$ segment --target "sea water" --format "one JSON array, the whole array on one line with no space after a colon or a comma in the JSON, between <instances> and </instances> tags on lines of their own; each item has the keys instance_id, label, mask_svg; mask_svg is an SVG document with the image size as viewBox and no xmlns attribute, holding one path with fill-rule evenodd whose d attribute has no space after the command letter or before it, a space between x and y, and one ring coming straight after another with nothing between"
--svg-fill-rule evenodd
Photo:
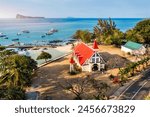
<instances>
[{"instance_id":1,"label":"sea water","mask_svg":"<svg viewBox=\"0 0 150 117\"><path fill-rule=\"evenodd\" d=\"M19 39L20 43L27 44L36 44L44 42L46 42L54 40L62 40L64 41L70 39L75 32L79 29L93 31L93 27L97 25L98 18L47 18L43 19L0 19L0 32L7 35L8 39L4 39L0 38L0 44L3 45L8 45L13 44L13 39ZM129 29L133 28L139 21L143 20L143 18L114 18L113 21L115 21L117 28L124 32ZM51 28L59 30L58 31L52 35L48 35L43 38L41 36L43 35L51 29L53 29ZM20 32L24 30L28 30L31 32L27 34L16 35L18 34L16 33L22 33Z\"/></svg>"}]
</instances>

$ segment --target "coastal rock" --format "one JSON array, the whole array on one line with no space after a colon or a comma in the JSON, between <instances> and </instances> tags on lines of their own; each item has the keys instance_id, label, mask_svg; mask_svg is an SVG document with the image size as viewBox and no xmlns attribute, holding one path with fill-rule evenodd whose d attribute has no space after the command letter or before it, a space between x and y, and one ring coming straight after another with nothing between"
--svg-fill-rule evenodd
<instances>
[{"instance_id":1,"label":"coastal rock","mask_svg":"<svg viewBox=\"0 0 150 117\"><path fill-rule=\"evenodd\" d=\"M16 19L43 19L45 17L38 17L26 16L19 14L17 14L16 17Z\"/></svg>"}]
</instances>

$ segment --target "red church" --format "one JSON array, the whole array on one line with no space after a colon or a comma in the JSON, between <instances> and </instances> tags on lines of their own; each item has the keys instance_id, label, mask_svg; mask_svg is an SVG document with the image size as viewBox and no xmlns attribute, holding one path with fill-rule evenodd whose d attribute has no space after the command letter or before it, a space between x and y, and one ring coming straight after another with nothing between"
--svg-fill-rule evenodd
<instances>
[{"instance_id":1,"label":"red church","mask_svg":"<svg viewBox=\"0 0 150 117\"><path fill-rule=\"evenodd\" d=\"M74 65L76 65L82 69L82 71L90 71L88 72L97 71L103 71L105 68L105 62L98 51L99 47L98 49L98 45L96 41L96 39L93 44L93 47L89 47L89 46L82 42L76 45L74 49L73 50L72 56L70 60L70 72L75 70Z\"/></svg>"}]
</instances>

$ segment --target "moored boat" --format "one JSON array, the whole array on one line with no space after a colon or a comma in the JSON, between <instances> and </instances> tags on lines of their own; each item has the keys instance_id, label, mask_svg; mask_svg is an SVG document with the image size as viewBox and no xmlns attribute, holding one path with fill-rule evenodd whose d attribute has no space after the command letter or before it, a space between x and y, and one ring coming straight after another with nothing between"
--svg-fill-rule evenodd
<instances>
[{"instance_id":1,"label":"moored boat","mask_svg":"<svg viewBox=\"0 0 150 117\"><path fill-rule=\"evenodd\" d=\"M15 38L17 39L12 39L12 41L19 41L19 38Z\"/></svg>"},{"instance_id":2,"label":"moored boat","mask_svg":"<svg viewBox=\"0 0 150 117\"><path fill-rule=\"evenodd\" d=\"M58 31L57 29L53 29L53 28L47 32L46 35L51 35L55 33L55 32L59 32Z\"/></svg>"},{"instance_id":3,"label":"moored boat","mask_svg":"<svg viewBox=\"0 0 150 117\"><path fill-rule=\"evenodd\" d=\"M42 35L41 38L44 38L45 36L46 35Z\"/></svg>"},{"instance_id":4,"label":"moored boat","mask_svg":"<svg viewBox=\"0 0 150 117\"><path fill-rule=\"evenodd\" d=\"M24 30L21 32L26 33L30 33L30 31L28 30Z\"/></svg>"},{"instance_id":5,"label":"moored boat","mask_svg":"<svg viewBox=\"0 0 150 117\"><path fill-rule=\"evenodd\" d=\"M53 29L53 27L50 31L54 33L54 32L58 32L58 30L57 29Z\"/></svg>"},{"instance_id":6,"label":"moored boat","mask_svg":"<svg viewBox=\"0 0 150 117\"><path fill-rule=\"evenodd\" d=\"M6 37L8 35L2 34L4 33L0 32L0 37Z\"/></svg>"},{"instance_id":7,"label":"moored boat","mask_svg":"<svg viewBox=\"0 0 150 117\"><path fill-rule=\"evenodd\" d=\"M52 35L53 33L54 32L49 31L45 34L48 35Z\"/></svg>"},{"instance_id":8,"label":"moored boat","mask_svg":"<svg viewBox=\"0 0 150 117\"><path fill-rule=\"evenodd\" d=\"M8 39L8 37L3 37L3 39Z\"/></svg>"},{"instance_id":9,"label":"moored boat","mask_svg":"<svg viewBox=\"0 0 150 117\"><path fill-rule=\"evenodd\" d=\"M17 33L18 36L22 34L21 33Z\"/></svg>"}]
</instances>

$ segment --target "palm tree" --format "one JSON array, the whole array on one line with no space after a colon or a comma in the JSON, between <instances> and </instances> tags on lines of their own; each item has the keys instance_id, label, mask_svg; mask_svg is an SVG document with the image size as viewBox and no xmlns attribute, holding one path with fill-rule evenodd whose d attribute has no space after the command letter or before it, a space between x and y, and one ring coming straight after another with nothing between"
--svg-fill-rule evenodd
<instances>
[{"instance_id":1,"label":"palm tree","mask_svg":"<svg viewBox=\"0 0 150 117\"><path fill-rule=\"evenodd\" d=\"M116 27L115 22L112 21L110 17L108 20L101 20L103 19L98 20L98 22L97 26L94 27L94 33L98 41L102 43L110 45L111 44L115 44L116 46L120 46L122 42L123 37L124 39L124 34L118 29Z\"/></svg>"},{"instance_id":2,"label":"palm tree","mask_svg":"<svg viewBox=\"0 0 150 117\"><path fill-rule=\"evenodd\" d=\"M8 57L3 58L0 63L1 64L0 71L2 75L1 74L0 80L0 84L2 85L6 84L8 88L9 87L16 86L20 86L22 87L30 83L31 77L33 73L33 70L37 68L36 64L37 64L34 60L29 57L19 55L15 54L16 55L12 55Z\"/></svg>"},{"instance_id":3,"label":"palm tree","mask_svg":"<svg viewBox=\"0 0 150 117\"><path fill-rule=\"evenodd\" d=\"M36 60L45 59L45 62L47 62L47 59L51 59L52 57L52 55L46 52L42 51L42 53L36 58L38 59Z\"/></svg>"}]
</instances>

